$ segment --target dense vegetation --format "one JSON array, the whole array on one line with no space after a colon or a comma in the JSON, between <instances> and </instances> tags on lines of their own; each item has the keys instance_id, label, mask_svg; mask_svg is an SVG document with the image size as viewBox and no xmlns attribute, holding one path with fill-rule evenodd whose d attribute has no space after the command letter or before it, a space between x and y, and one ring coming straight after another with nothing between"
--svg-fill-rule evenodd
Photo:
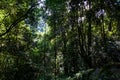
<instances>
[{"instance_id":1,"label":"dense vegetation","mask_svg":"<svg viewBox=\"0 0 120 80\"><path fill-rule=\"evenodd\" d=\"M120 78L120 0L0 0L0 80L119 80Z\"/></svg>"}]
</instances>

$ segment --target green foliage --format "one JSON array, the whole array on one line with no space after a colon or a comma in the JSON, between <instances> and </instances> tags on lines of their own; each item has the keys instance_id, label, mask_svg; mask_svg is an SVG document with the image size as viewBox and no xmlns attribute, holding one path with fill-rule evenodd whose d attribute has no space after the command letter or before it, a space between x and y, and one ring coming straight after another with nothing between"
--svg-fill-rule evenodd
<instances>
[{"instance_id":1,"label":"green foliage","mask_svg":"<svg viewBox=\"0 0 120 80\"><path fill-rule=\"evenodd\" d=\"M100 80L119 79L119 74L115 69L119 70L118 68L120 60L120 43L119 39L120 29L119 24L120 26L120 20L119 7L120 5L118 0L97 0L99 1L93 0L53 0L1 0L0 3L0 80ZM112 67L113 63L117 63L117 66L113 66ZM39 28L44 29L39 31Z\"/></svg>"}]
</instances>

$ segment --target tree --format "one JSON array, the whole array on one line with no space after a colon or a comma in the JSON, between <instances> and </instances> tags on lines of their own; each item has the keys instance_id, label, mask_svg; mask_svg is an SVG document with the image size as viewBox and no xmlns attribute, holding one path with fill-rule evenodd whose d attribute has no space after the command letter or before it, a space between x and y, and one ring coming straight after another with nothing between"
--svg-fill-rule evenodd
<instances>
[{"instance_id":1,"label":"tree","mask_svg":"<svg viewBox=\"0 0 120 80\"><path fill-rule=\"evenodd\" d=\"M0 55L4 55L0 57L1 61L1 63L0 67L2 67L0 73L2 74L0 77L0 79L5 80L17 80L15 79L24 80L22 79L27 80L30 78L32 80L33 80L36 72L38 72L36 67L33 63L32 60L29 55L30 55L31 48L32 49L34 49L35 45L34 39L37 37L35 35L36 33L32 31L35 30L34 26L32 25L35 21L35 24L38 20L39 19L35 17L38 16L35 11L39 11L37 5L38 7L38 2L34 0L32 2L27 0L23 0L19 1L14 0L10 1L12 0L5 1L3 0L1 1L0 2L0 6L1 4L0 11L1 11L0 16L1 17L0 22L0 28L1 26L0 35L0 43L1 41L0 48L1 48L0 53L1 53ZM29 23L29 25L26 23L29 22L31 17L34 18L35 18L32 23L32 20L30 25ZM31 28L30 26L31 25Z\"/></svg>"}]
</instances>

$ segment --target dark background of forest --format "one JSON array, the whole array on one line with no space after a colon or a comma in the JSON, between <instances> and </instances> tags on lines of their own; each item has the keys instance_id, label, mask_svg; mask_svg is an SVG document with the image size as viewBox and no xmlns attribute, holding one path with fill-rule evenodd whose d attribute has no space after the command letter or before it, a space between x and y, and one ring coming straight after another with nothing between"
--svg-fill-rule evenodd
<instances>
[{"instance_id":1,"label":"dark background of forest","mask_svg":"<svg viewBox=\"0 0 120 80\"><path fill-rule=\"evenodd\" d=\"M120 0L0 0L0 80L120 80Z\"/></svg>"}]
</instances>

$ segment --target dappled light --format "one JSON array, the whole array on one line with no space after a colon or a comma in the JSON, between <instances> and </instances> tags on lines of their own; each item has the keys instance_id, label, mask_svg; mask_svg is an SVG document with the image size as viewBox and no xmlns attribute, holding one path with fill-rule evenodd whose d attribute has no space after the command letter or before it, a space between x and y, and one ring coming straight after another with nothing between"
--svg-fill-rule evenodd
<instances>
[{"instance_id":1,"label":"dappled light","mask_svg":"<svg viewBox=\"0 0 120 80\"><path fill-rule=\"evenodd\" d=\"M0 80L120 80L120 0L0 0Z\"/></svg>"}]
</instances>

